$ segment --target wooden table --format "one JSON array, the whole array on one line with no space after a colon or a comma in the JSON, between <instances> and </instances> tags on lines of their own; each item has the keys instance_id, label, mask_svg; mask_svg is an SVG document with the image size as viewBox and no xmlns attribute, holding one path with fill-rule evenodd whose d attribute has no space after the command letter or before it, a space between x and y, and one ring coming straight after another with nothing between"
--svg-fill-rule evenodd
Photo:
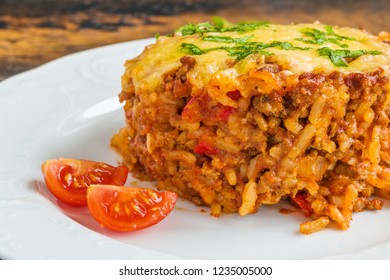
<instances>
[{"instance_id":1,"label":"wooden table","mask_svg":"<svg viewBox=\"0 0 390 280\"><path fill-rule=\"evenodd\" d=\"M214 15L222 16L233 22L256 20L265 20L273 23L312 22L317 20L323 23L335 25L363 28L375 34L383 30L390 31L389 13L390 9L390 1L386 0L371 1L367 0L320 1L258 0L193 0L177 1L167 0L163 1L151 0L126 1L122 0L111 1L101 0L25 0L21 1L1 0L0 7L0 81L11 76L67 54L99 46L142 38L151 37L158 33L165 34L188 22L200 22L209 20Z\"/></svg>"}]
</instances>

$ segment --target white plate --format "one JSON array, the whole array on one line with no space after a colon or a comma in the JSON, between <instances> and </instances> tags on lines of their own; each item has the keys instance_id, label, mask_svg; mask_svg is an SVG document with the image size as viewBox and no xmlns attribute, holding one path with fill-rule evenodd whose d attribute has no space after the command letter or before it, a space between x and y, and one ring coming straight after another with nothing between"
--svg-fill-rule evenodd
<instances>
[{"instance_id":1,"label":"white plate","mask_svg":"<svg viewBox=\"0 0 390 280\"><path fill-rule=\"evenodd\" d=\"M110 137L124 124L124 114L117 99L124 60L138 55L154 39L146 39L99 48L68 56L0 82L0 145L1 149L0 164L0 258L12 259L226 259L390 259L390 209L387 203L383 211L354 214L350 229L346 231L329 229L307 236L298 233L299 224L306 219L298 212L286 215L278 213L281 207L293 208L287 205L260 208L259 214L242 217L235 215L223 215L219 218L213 218L206 212L180 199L175 210L164 220L156 226L138 232L128 233L114 233L100 227L88 214L88 209L66 206L56 201L45 188L40 167L45 160L60 157L83 158L115 164L120 160L109 146Z\"/></svg>"}]
</instances>

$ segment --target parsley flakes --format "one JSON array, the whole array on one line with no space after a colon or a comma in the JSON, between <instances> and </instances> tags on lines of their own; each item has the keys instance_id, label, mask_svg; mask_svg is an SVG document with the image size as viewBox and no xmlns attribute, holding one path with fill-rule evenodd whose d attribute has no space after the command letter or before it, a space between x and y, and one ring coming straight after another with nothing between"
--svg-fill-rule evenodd
<instances>
[{"instance_id":1,"label":"parsley flakes","mask_svg":"<svg viewBox=\"0 0 390 280\"><path fill-rule=\"evenodd\" d=\"M269 43L250 41L256 37L252 34L248 36L234 38L229 36L211 35L203 35L211 32L216 33L231 32L244 33L252 31L262 27L270 26L265 22L252 22L233 24L220 17L214 17L211 23L207 22L196 24L188 24L176 30L183 36L199 34L202 40L228 44L211 48L201 49L198 45L187 43L181 43L181 51L191 55L202 55L212 51L221 50L228 52L228 54L238 60L243 59L251 54L275 55L265 49L278 48L285 50L309 50L313 48L309 47L298 47L286 41L274 41ZM347 49L348 46L347 41L357 41L357 39L350 37L341 35L335 32L332 26L325 25L322 30L309 27L301 29L300 32L307 37L301 38L294 39L309 44L322 45L329 42L337 45L343 49L332 49L328 47L314 48L319 56L327 56L333 64L338 67L348 67L348 61L358 58L363 55L378 55L383 53L376 50L371 51L367 50L351 50Z\"/></svg>"},{"instance_id":2,"label":"parsley flakes","mask_svg":"<svg viewBox=\"0 0 390 280\"><path fill-rule=\"evenodd\" d=\"M233 24L220 17L212 17L212 23L207 22L196 24L190 23L176 30L176 32L180 33L184 36L188 35L209 33L214 32L220 33L221 32L234 32L243 33L247 32L252 31L260 27L268 26L268 23L263 21L255 22L244 22L236 24Z\"/></svg>"},{"instance_id":3,"label":"parsley flakes","mask_svg":"<svg viewBox=\"0 0 390 280\"><path fill-rule=\"evenodd\" d=\"M263 42L247 42L252 36L243 37L239 38L233 38L225 36L208 36L201 38L206 41L224 42L235 43L234 45L215 47L216 48L201 49L197 46L193 44L183 43L182 46L182 51L188 54L195 55L201 55L207 53L211 51L220 50L224 50L228 52L230 56L232 56L239 60L243 59L249 55L255 53L267 55L274 55L270 52L264 50L270 48L280 48L284 50L307 50L311 48L303 48L294 46L288 42L274 41L268 44Z\"/></svg>"},{"instance_id":4,"label":"parsley flakes","mask_svg":"<svg viewBox=\"0 0 390 280\"><path fill-rule=\"evenodd\" d=\"M328 56L332 63L336 66L343 67L347 67L348 65L347 59L354 59L366 54L375 55L379 55L383 53L379 51L356 50L341 49L333 50L327 47L324 47L317 50L319 55L322 56Z\"/></svg>"},{"instance_id":5,"label":"parsley flakes","mask_svg":"<svg viewBox=\"0 0 390 280\"><path fill-rule=\"evenodd\" d=\"M335 32L331 26L326 26L324 27L325 31L323 31L313 28L305 28L301 30L302 34L307 36L311 38L307 39L309 38L299 38L295 39L306 43L321 45L325 43L326 42L330 42L344 48L348 47L348 44L345 43L344 40L352 40L356 41L356 39L354 38L349 37L345 36L342 36L336 33Z\"/></svg>"}]
</instances>

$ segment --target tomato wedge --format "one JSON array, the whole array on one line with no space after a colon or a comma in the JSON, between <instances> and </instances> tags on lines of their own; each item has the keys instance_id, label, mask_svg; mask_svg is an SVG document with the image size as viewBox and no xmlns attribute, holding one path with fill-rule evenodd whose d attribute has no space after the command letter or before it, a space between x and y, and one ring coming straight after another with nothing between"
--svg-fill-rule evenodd
<instances>
[{"instance_id":1,"label":"tomato wedge","mask_svg":"<svg viewBox=\"0 0 390 280\"><path fill-rule=\"evenodd\" d=\"M165 191L160 192L144 188L126 187L110 185L92 185L88 187L87 198L87 202L89 210L93 217L99 222L101 226L117 231L133 231L143 229L149 227L158 223L166 217L171 212L175 205L178 196L176 193Z\"/></svg>"},{"instance_id":2,"label":"tomato wedge","mask_svg":"<svg viewBox=\"0 0 390 280\"><path fill-rule=\"evenodd\" d=\"M104 163L86 160L69 159L64 158L48 160L42 164L42 170L45 182L49 190L56 198L65 203L77 206L83 206L87 205L87 200L86 195L88 186L92 184L107 184L122 185L126 182L128 174L128 169L124 166L115 167Z\"/></svg>"}]
</instances>

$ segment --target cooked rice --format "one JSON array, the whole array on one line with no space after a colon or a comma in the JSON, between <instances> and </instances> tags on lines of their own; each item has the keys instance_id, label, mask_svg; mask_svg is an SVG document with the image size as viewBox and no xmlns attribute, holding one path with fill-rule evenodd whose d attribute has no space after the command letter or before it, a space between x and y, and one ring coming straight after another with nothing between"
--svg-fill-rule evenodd
<instances>
[{"instance_id":1,"label":"cooked rice","mask_svg":"<svg viewBox=\"0 0 390 280\"><path fill-rule=\"evenodd\" d=\"M327 57L319 56L309 50L282 50L271 48L273 55L254 53L237 60L223 49L209 52L203 55L185 54L180 47L183 42L195 43L204 48L222 44L201 41L202 35L176 35L172 37L161 37L138 57L125 63L126 70L122 78L122 91L119 95L120 101L125 103L126 126L113 137L111 144L123 157L123 161L135 176L142 179L156 180L159 189L173 191L197 205L210 205L212 215L237 212L242 216L257 212L261 205L272 205L289 198L313 220L302 224L300 230L304 235L325 228L331 221L344 230L349 228L353 211L381 210L383 202L375 196L390 197L390 132L389 127L390 105L390 85L389 80L390 48L379 39L388 40L387 32L378 37L356 29L332 27L339 34L359 38L357 42L347 42L352 49L380 50L378 55L364 55L348 60L348 67L336 67ZM295 45L306 48L309 44L302 41L291 41L299 35L299 30L309 27L325 30L322 24L306 25L272 25L246 33L254 35L256 39L273 40L262 34L268 32L282 33ZM224 32L223 36L240 37L244 35L236 32ZM332 41L326 45L340 50Z\"/></svg>"}]
</instances>

